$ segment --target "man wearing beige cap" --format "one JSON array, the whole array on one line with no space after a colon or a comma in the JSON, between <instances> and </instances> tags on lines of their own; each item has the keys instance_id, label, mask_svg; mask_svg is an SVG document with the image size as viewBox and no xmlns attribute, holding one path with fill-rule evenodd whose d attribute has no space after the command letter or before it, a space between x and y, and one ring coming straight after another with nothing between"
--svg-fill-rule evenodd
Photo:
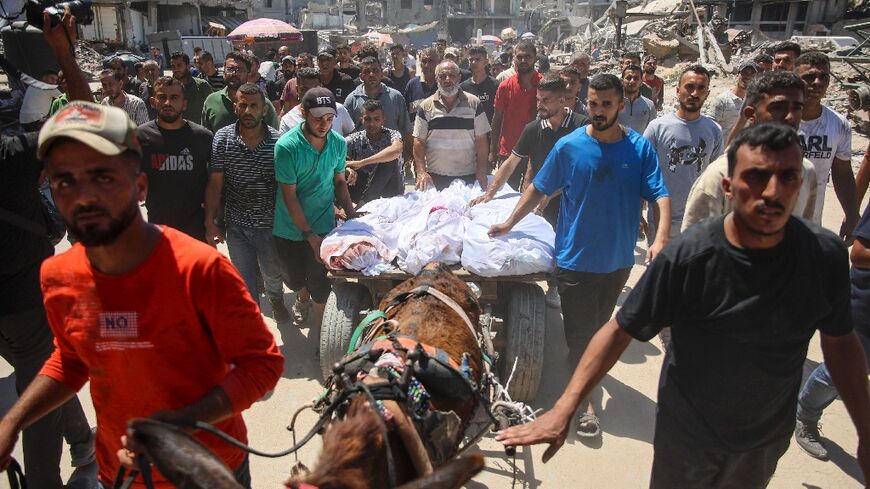
<instances>
[{"instance_id":1,"label":"man wearing beige cap","mask_svg":"<svg viewBox=\"0 0 870 489\"><path fill-rule=\"evenodd\" d=\"M0 422L0 468L6 468L19 431L71 397L89 381L97 424L96 455L101 483L109 487L122 463L130 467L139 448L126 439L126 423L131 418L152 416L165 421L185 425L204 420L244 442L247 433L240 413L273 387L283 371L283 359L234 266L216 250L176 230L145 222L138 206L148 193L147 178L140 172L141 154L136 127L122 109L85 102L72 102L48 120L39 135L38 157L45 161L57 207L77 243L70 250L43 262L40 279L48 321L55 335L55 349L40 372ZM199 439L225 462L245 488L251 485L246 453L210 438ZM173 488L160 473L154 473L154 488Z\"/></svg>"}]
</instances>

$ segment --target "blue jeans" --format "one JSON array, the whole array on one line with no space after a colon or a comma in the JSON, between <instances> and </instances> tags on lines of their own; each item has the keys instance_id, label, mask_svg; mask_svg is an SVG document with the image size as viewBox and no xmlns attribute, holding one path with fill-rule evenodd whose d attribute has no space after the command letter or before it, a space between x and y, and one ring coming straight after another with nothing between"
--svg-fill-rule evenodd
<instances>
[{"instance_id":1,"label":"blue jeans","mask_svg":"<svg viewBox=\"0 0 870 489\"><path fill-rule=\"evenodd\" d=\"M797 419L806 424L817 424L821 417L823 410L833 402L838 396L837 390L830 376L825 363L820 363L810 375L801 390L798 398ZM858 333L859 339L864 347L864 351L868 363L870 363L870 338Z\"/></svg>"},{"instance_id":2,"label":"blue jeans","mask_svg":"<svg viewBox=\"0 0 870 489\"><path fill-rule=\"evenodd\" d=\"M226 240L231 262L236 266L250 293L255 302L259 303L258 296L257 272L258 266L262 275L267 295L271 300L278 301L283 300L283 278L275 246L273 241L271 228L254 228L227 224L226 231Z\"/></svg>"}]
</instances>

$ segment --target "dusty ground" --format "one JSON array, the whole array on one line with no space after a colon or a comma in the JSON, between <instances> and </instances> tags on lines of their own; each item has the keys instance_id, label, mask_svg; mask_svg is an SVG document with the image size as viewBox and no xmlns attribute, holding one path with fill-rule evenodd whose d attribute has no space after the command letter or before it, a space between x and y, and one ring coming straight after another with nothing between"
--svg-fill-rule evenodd
<instances>
[{"instance_id":1,"label":"dusty ground","mask_svg":"<svg viewBox=\"0 0 870 489\"><path fill-rule=\"evenodd\" d=\"M505 458L500 444L487 437L478 446L487 458L487 468L465 487L472 488L544 487L555 488L638 488L647 486L651 462L656 390L663 354L660 343L655 340L650 343L633 343L603 382L599 394L604 435L598 442L586 443L570 439L551 462L541 464L542 447L519 449L515 462ZM287 360L283 376L274 392L245 413L251 444L261 450L276 451L292 445L290 434L284 428L295 410L321 392L318 364L314 356L316 345L308 339L310 332L307 328L285 327L278 329L270 318L266 318ZM781 462L770 487L776 489L803 487L807 489L828 488L846 489L863 487L861 474L855 460L857 437L842 403L838 400L824 413L823 430L831 455L831 461L823 462L811 458L793 443ZM566 364L561 321L558 311L549 308L547 318L547 342L543 385L533 406L549 409L565 387L573 367ZM253 457L251 461L255 489L278 488L290 472L294 458L268 459ZM0 360L0 410L5 410L15 397L12 368ZM830 184L827 192L823 222L830 229L838 229L842 215ZM867 144L867 138L853 133L853 164L856 170ZM314 465L319 448L319 440L315 439L298 454L305 463ZM818 341L813 340L805 367L805 375L822 360ZM629 292L644 269L641 264L634 268L621 300ZM80 395L92 422L93 414L88 393L84 390ZM309 412L300 418L299 424L303 429L311 426L315 420ZM728 85L728 81L714 80L713 95ZM68 458L65 454L64 473L69 475ZM642 256L643 246L639 245L635 255ZM6 487L5 478L0 478L0 487ZM64 241L59 248L64 250L68 245ZM19 446L16 456L21 457Z\"/></svg>"}]
</instances>

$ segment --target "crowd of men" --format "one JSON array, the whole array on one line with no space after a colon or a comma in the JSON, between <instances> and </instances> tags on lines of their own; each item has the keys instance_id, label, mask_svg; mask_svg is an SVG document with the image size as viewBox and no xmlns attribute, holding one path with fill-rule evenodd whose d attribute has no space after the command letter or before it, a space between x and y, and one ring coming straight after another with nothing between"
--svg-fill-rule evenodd
<instances>
[{"instance_id":1,"label":"crowd of men","mask_svg":"<svg viewBox=\"0 0 870 489\"><path fill-rule=\"evenodd\" d=\"M292 56L285 46L261 60L248 52L229 52L220 71L209 53L172 53L164 76L161 57L128 71L120 60L99 74L103 97L97 105L69 52L74 29L68 18L45 34L61 63L64 94L27 133L1 141L6 161L0 220L4 253L0 350L16 369L21 397L0 423L0 466L6 466L19 432L24 429L25 466L43 488L62 487L58 467L62 436L73 448L77 473L110 484L121 464L131 465L140 447L126 437L125 419L145 415L172 422L207 421L243 441L246 433L240 413L275 385L285 362L259 314L263 295L276 322L308 322L316 337L331 286L319 247L339 219L353 219L364 202L403 194L406 187L443 189L457 179L485 190L471 205L490 201L506 183L523 194L508 220L490 229L496 239L534 211L556 229L556 268L548 287L547 304L561 309L573 378L554 408L534 422L498 434L506 445L550 443L544 460L555 454L573 423L578 437L600 437L603 426L588 398L634 337L644 342L660 334L667 353L659 393L651 487L765 487L792 437L815 458L827 457L817 429L822 411L839 393L859 430L859 465L870 476L870 399L867 382L870 294L870 215L857 209L870 181L870 157L866 157L856 180L851 168L851 130L844 117L822 104L831 78L828 58L787 41L740 67L733 87L709 100L711 74L701 65L687 66L677 78L675 112L664 110L666 86L654 56L625 52L617 72L590 76L591 58L580 52L559 72L551 72L539 45L524 39L492 60L483 46L455 48L442 39L412 56L401 44L389 47L389 65L373 45L326 47ZM47 176L53 200L76 246L55 258L45 235L36 181ZM647 270L614 319L613 312L633 265L638 237L647 237ZM244 452L202 436L248 488L251 472ZM820 227L826 183L830 177L845 218L835 234ZM801 389L801 371L809 341L820 330L825 360ZM99 431L90 431L74 394L89 380ZM284 302L285 285L297 294L290 309ZM850 286L847 245L854 240ZM213 248L226 242L229 260Z\"/></svg>"}]
</instances>

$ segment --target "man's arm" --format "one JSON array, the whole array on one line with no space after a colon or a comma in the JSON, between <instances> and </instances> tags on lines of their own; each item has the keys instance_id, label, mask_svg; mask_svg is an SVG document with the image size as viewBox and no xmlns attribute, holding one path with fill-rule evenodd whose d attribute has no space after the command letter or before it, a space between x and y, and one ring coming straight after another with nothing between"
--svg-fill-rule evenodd
<instances>
[{"instance_id":1,"label":"man's arm","mask_svg":"<svg viewBox=\"0 0 870 489\"><path fill-rule=\"evenodd\" d=\"M860 205L870 185L870 145L863 158L856 177L856 202L859 206L860 211Z\"/></svg>"},{"instance_id":2,"label":"man's arm","mask_svg":"<svg viewBox=\"0 0 870 489\"><path fill-rule=\"evenodd\" d=\"M670 198L666 196L660 198L652 203L654 214L657 224L655 239L648 249L646 257L646 264L650 263L661 251L668 241L670 233L671 217L671 211Z\"/></svg>"},{"instance_id":3,"label":"man's arm","mask_svg":"<svg viewBox=\"0 0 870 489\"><path fill-rule=\"evenodd\" d=\"M505 184L521 160L522 159L513 152L500 166L495 173L492 184L487 187L483 195L477 197L470 202L471 206L491 201L495 195Z\"/></svg>"},{"instance_id":4,"label":"man's arm","mask_svg":"<svg viewBox=\"0 0 870 489\"><path fill-rule=\"evenodd\" d=\"M525 188L519 201L509 217L504 223L496 224L490 227L488 234L491 238L503 235L507 233L530 212L534 209L545 196L545 194L537 189L533 183Z\"/></svg>"},{"instance_id":5,"label":"man's arm","mask_svg":"<svg viewBox=\"0 0 870 489\"><path fill-rule=\"evenodd\" d=\"M610 370L631 342L632 337L621 329L615 318L609 321L595 334L577 366L567 387L552 409L530 423L513 427L499 433L495 439L508 446L548 443L549 446L543 455L543 462L547 462L559 449L566 439L571 419L581 402Z\"/></svg>"},{"instance_id":6,"label":"man's arm","mask_svg":"<svg viewBox=\"0 0 870 489\"><path fill-rule=\"evenodd\" d=\"M391 145L377 153L361 160L352 161L354 160L347 161L346 166L355 170L367 166L382 163L392 162L401 156L403 151L403 141L397 139L391 143Z\"/></svg>"},{"instance_id":7,"label":"man's arm","mask_svg":"<svg viewBox=\"0 0 870 489\"><path fill-rule=\"evenodd\" d=\"M223 172L210 172L206 188L205 201L205 219L206 241L209 245L214 246L225 241L225 237L224 230L219 227L216 223L220 213L224 175Z\"/></svg>"},{"instance_id":8,"label":"man's arm","mask_svg":"<svg viewBox=\"0 0 870 489\"><path fill-rule=\"evenodd\" d=\"M301 231L310 231L311 228L305 216L298 198L295 184L291 184L279 183L282 198L288 211L290 217L297 228ZM320 246L323 239L318 235L313 233L306 239L313 250L315 257L318 262L322 262L320 255Z\"/></svg>"},{"instance_id":9,"label":"man's arm","mask_svg":"<svg viewBox=\"0 0 870 489\"><path fill-rule=\"evenodd\" d=\"M422 139L417 137L413 137L413 153L416 178L416 190L424 190L434 185L433 181L427 171L425 156L426 150L425 141Z\"/></svg>"},{"instance_id":10,"label":"man's arm","mask_svg":"<svg viewBox=\"0 0 870 489\"><path fill-rule=\"evenodd\" d=\"M484 189L487 187L488 179L487 177L490 172L488 155L489 157L489 143L487 134L475 136L476 156L476 176L481 188Z\"/></svg>"},{"instance_id":11,"label":"man's arm","mask_svg":"<svg viewBox=\"0 0 870 489\"><path fill-rule=\"evenodd\" d=\"M841 159L835 157L832 164L831 173L831 178L837 198L844 212L844 219L840 229L839 236L849 242L858 220L858 203L856 200L856 184L854 175L850 161Z\"/></svg>"},{"instance_id":12,"label":"man's arm","mask_svg":"<svg viewBox=\"0 0 870 489\"><path fill-rule=\"evenodd\" d=\"M93 95L83 73L79 67L73 53L77 30L75 20L66 6L61 22L54 26L42 30L48 44L52 47L55 56L64 74L67 86L66 92L70 101L79 100L94 102ZM49 13L43 13L43 26L51 26Z\"/></svg>"},{"instance_id":13,"label":"man's arm","mask_svg":"<svg viewBox=\"0 0 870 489\"><path fill-rule=\"evenodd\" d=\"M491 126L490 141L490 150L488 158L490 162L496 162L499 155L499 144L502 128L504 117L504 111L496 106L494 113Z\"/></svg>"},{"instance_id":14,"label":"man's arm","mask_svg":"<svg viewBox=\"0 0 870 489\"><path fill-rule=\"evenodd\" d=\"M42 417L60 406L75 395L75 391L66 385L44 375L37 375L0 422L0 472L8 467L16 441L20 432Z\"/></svg>"},{"instance_id":15,"label":"man's arm","mask_svg":"<svg viewBox=\"0 0 870 489\"><path fill-rule=\"evenodd\" d=\"M822 349L826 365L840 397L843 401L857 431L859 441L857 454L859 464L866 479L870 481L870 389L868 389L866 355L854 331L842 336L820 335Z\"/></svg>"},{"instance_id":16,"label":"man's arm","mask_svg":"<svg viewBox=\"0 0 870 489\"><path fill-rule=\"evenodd\" d=\"M334 174L334 183L336 200L341 208L345 211L347 219L354 219L357 215L355 211L354 205L351 199L345 177L345 173L344 171ZM319 247L317 252L319 254Z\"/></svg>"}]
</instances>

